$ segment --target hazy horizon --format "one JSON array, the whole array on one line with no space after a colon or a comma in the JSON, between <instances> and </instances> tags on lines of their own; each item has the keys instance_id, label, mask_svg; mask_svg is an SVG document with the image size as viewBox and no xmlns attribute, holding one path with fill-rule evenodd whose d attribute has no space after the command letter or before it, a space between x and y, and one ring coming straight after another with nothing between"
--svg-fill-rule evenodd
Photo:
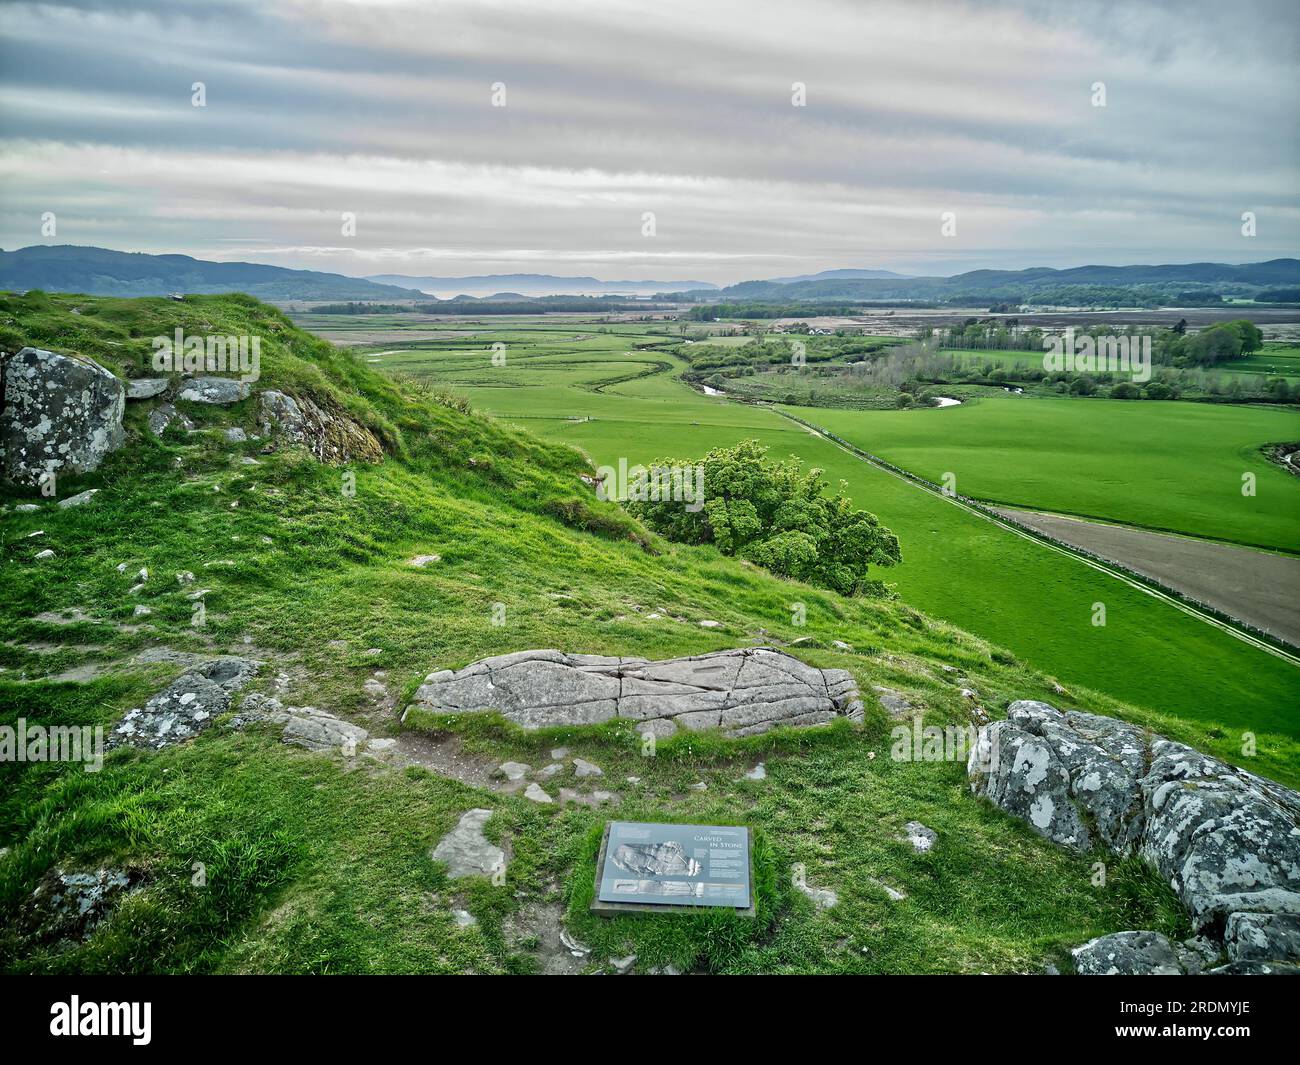
<instances>
[{"instance_id":1,"label":"hazy horizon","mask_svg":"<svg viewBox=\"0 0 1300 1065\"><path fill-rule=\"evenodd\" d=\"M947 275L980 268L1261 261L1294 255L1300 244L1300 140L1294 134L1292 75L1300 54L1295 23L1280 0L1221 7L1213 3L1055 6L1040 1L847 5L829 0L789 7L568 2L421 5L400 0L225 0L189 9L156 0L5 3L0 62L0 244L78 244L322 270L349 275L463 276L520 273L725 284L840 269L883 269L911 275ZM1242 213L1256 216L1256 237L1242 235ZM955 216L955 234L942 235L944 211ZM42 218L53 214L57 233L42 234Z\"/></svg>"}]
</instances>

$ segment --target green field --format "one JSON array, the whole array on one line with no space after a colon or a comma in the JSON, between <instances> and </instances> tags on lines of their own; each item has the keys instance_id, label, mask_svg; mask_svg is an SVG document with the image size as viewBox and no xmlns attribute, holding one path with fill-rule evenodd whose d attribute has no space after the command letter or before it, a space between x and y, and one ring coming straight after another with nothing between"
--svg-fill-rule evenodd
<instances>
[{"instance_id":1,"label":"green field","mask_svg":"<svg viewBox=\"0 0 1300 1065\"><path fill-rule=\"evenodd\" d=\"M767 442L776 455L794 454L848 483L850 495L894 529L903 545L904 565L882 574L908 603L1009 648L1027 662L1071 684L1088 685L1121 700L1196 720L1218 719L1243 730L1300 736L1296 714L1297 668L1079 562L1006 531L868 465L767 410L700 395L677 379L683 364L661 351L633 351L633 346L666 340L634 326L616 326L611 333L542 321L478 334L459 343L445 340L380 357L378 365L446 383L470 397L475 406L582 449L600 464L698 456L711 447L751 437ZM1220 413L1204 405L1169 404L1188 419L1181 424L1189 447L1199 435L1198 416ZM899 413L923 430L962 410L951 408ZM1153 494L1172 467L1144 462L1129 476L1145 476ZM1092 401L1051 401L1050 410L1102 411L1113 405ZM799 409L814 420L835 414L847 422L879 415ZM1092 606L1105 602L1109 623L1102 629L1091 625ZM493 342L506 344L505 366L491 365ZM1104 458L1104 432L1092 444ZM1274 527L1285 537L1285 518L1279 516ZM1133 404L1134 410L1149 411L1157 404Z\"/></svg>"},{"instance_id":2,"label":"green field","mask_svg":"<svg viewBox=\"0 0 1300 1065\"><path fill-rule=\"evenodd\" d=\"M793 411L896 465L939 483L946 471L955 474L957 492L984 500L1073 514L1293 552L1300 551L1300 481L1260 454L1260 444L1300 439L1300 412L1292 408L1042 398L993 393L960 407L896 412L797 409ZM1242 495L1245 473L1255 475L1255 495Z\"/></svg>"}]
</instances>

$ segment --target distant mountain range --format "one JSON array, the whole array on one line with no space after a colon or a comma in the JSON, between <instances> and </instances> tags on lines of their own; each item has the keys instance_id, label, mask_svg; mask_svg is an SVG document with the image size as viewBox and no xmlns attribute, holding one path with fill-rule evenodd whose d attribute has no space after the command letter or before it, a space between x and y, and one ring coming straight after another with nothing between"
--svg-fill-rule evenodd
<instances>
[{"instance_id":1,"label":"distant mountain range","mask_svg":"<svg viewBox=\"0 0 1300 1065\"><path fill-rule=\"evenodd\" d=\"M1098 286L1102 287L1234 285L1259 287L1300 284L1300 260L1287 258L1246 265L1208 263L1120 266L1093 265L1063 269L1041 267L1018 270L975 270L948 277L864 276L887 275L887 271L831 271L803 278L743 282L711 292L698 293L703 298L719 297L730 300L887 300L892 299L947 300L964 295L983 298L1025 295L1074 286Z\"/></svg>"},{"instance_id":2,"label":"distant mountain range","mask_svg":"<svg viewBox=\"0 0 1300 1065\"><path fill-rule=\"evenodd\" d=\"M453 298L461 295L479 298L534 297L557 295L649 295L690 290L711 291L719 287L711 283L696 281L604 281L588 276L560 276L545 274L512 274L451 277L417 276L394 274L371 275L366 279L376 283L412 289L441 298Z\"/></svg>"},{"instance_id":3,"label":"distant mountain range","mask_svg":"<svg viewBox=\"0 0 1300 1065\"><path fill-rule=\"evenodd\" d=\"M615 281L541 274L515 274L442 277L384 274L363 278L244 262L212 262L181 255L130 253L94 247L38 245L0 254L0 290L31 289L123 296L240 291L270 301L396 301L427 297L516 301L549 296L647 296L663 293L689 293L692 300L755 301L869 301L907 300L947 302L1033 299L1041 303L1056 293L1075 294L1089 290L1122 289L1159 297L1197 288L1249 293L1268 286L1300 286L1300 260L1287 258L1242 265L1213 263L1119 266L1093 265L1063 269L977 270L951 276L914 277L876 269L842 269L776 279L746 281L723 288L701 281Z\"/></svg>"},{"instance_id":4,"label":"distant mountain range","mask_svg":"<svg viewBox=\"0 0 1300 1065\"><path fill-rule=\"evenodd\" d=\"M391 300L412 298L409 290L336 274L240 262L212 262L181 255L156 255L120 252L96 247L36 245L11 252L0 251L0 290L42 289L47 291L119 296L163 295L175 292L207 294L240 291L265 300Z\"/></svg>"},{"instance_id":5,"label":"distant mountain range","mask_svg":"<svg viewBox=\"0 0 1300 1065\"><path fill-rule=\"evenodd\" d=\"M889 279L902 279L910 276L887 270L865 269L834 269L811 274L769 279L768 283L785 284L814 281L835 280Z\"/></svg>"}]
</instances>

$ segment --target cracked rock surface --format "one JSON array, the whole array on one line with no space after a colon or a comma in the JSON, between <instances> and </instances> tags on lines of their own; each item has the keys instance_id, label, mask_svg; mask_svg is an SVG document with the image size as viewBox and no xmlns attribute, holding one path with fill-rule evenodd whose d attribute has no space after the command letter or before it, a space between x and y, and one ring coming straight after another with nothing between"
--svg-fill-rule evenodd
<instances>
[{"instance_id":1,"label":"cracked rock surface","mask_svg":"<svg viewBox=\"0 0 1300 1065\"><path fill-rule=\"evenodd\" d=\"M1045 703L1024 701L1011 704L1007 718L982 728L967 768L972 791L1028 822L1041 836L1083 852L1099 846L1121 856L1136 855L1146 860L1177 893L1198 932L1225 943L1231 964L1300 961L1300 793L1116 719L1074 711L1061 711ZM1144 957L1163 948L1144 939L1140 951ZM1116 957L1129 956L1134 943L1125 943Z\"/></svg>"},{"instance_id":2,"label":"cracked rock surface","mask_svg":"<svg viewBox=\"0 0 1300 1065\"><path fill-rule=\"evenodd\" d=\"M853 678L846 670L814 668L785 653L766 648L744 648L663 661L567 653L556 650L531 650L484 659L457 671L446 670L430 674L415 695L413 704L438 714L495 711L524 728L595 724L617 719L636 721L638 729L664 736L678 732L718 728L731 737L757 735L778 726L805 726L825 724L840 716L861 721L863 707Z\"/></svg>"}]
</instances>

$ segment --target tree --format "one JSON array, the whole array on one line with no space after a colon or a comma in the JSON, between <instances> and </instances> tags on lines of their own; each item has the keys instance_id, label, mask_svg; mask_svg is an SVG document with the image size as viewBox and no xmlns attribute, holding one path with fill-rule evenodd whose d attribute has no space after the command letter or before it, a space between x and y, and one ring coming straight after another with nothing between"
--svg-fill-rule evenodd
<instances>
[{"instance_id":1,"label":"tree","mask_svg":"<svg viewBox=\"0 0 1300 1065\"><path fill-rule=\"evenodd\" d=\"M902 561L896 536L872 514L854 508L842 485L835 496L826 495L822 470L814 468L803 474L797 457L778 463L767 458L767 447L752 439L730 448L715 448L697 462L658 460L650 469L703 466L704 507L691 512L683 502L666 499L630 502L627 508L655 531L675 541L692 544L713 544L724 554L742 557L775 573L834 590L845 595L886 593L883 584L868 578L869 565L890 566Z\"/></svg>"}]
</instances>

